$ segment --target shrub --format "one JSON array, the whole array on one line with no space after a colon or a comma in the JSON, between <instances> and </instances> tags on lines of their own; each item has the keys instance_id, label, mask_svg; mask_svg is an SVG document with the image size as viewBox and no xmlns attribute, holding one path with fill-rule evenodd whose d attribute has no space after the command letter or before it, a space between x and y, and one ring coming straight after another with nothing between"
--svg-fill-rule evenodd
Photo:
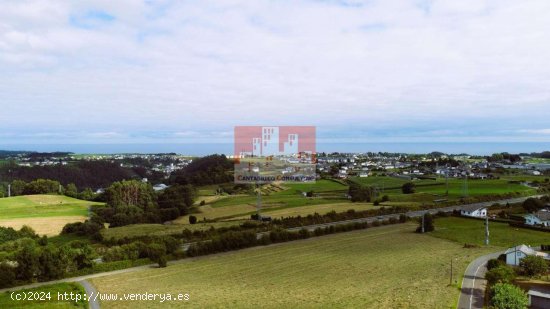
<instances>
[{"instance_id":1,"label":"shrub","mask_svg":"<svg viewBox=\"0 0 550 309\"><path fill-rule=\"evenodd\" d=\"M15 268L14 268L9 265L5 263L0 263L0 288L4 288L12 286L14 284L16 276Z\"/></svg>"},{"instance_id":2,"label":"shrub","mask_svg":"<svg viewBox=\"0 0 550 309\"><path fill-rule=\"evenodd\" d=\"M548 265L546 261L542 257L538 256L527 256L520 260L520 266L524 274L530 277L538 276L544 274L548 271Z\"/></svg>"},{"instance_id":3,"label":"shrub","mask_svg":"<svg viewBox=\"0 0 550 309\"><path fill-rule=\"evenodd\" d=\"M488 283L492 285L498 283L509 283L513 281L515 279L516 275L514 271L510 266L506 265L501 265L490 270L486 273L485 277Z\"/></svg>"},{"instance_id":4,"label":"shrub","mask_svg":"<svg viewBox=\"0 0 550 309\"><path fill-rule=\"evenodd\" d=\"M513 285L506 283L496 283L491 289L491 299L490 303L494 308L505 309L522 309L527 308L528 302L528 298L524 291L517 287Z\"/></svg>"},{"instance_id":5,"label":"shrub","mask_svg":"<svg viewBox=\"0 0 550 309\"><path fill-rule=\"evenodd\" d=\"M165 259L166 251L166 247L162 244L156 243L152 243L147 246L147 248L148 256L150 260L154 262L159 264L159 267L164 267L166 266L166 257ZM160 265L164 263L164 266Z\"/></svg>"},{"instance_id":6,"label":"shrub","mask_svg":"<svg viewBox=\"0 0 550 309\"><path fill-rule=\"evenodd\" d=\"M189 223L191 224L195 224L197 223L197 219L196 216L191 215L190 217L189 215Z\"/></svg>"},{"instance_id":7,"label":"shrub","mask_svg":"<svg viewBox=\"0 0 550 309\"><path fill-rule=\"evenodd\" d=\"M489 270L491 270L500 266L504 265L504 264L501 260L495 259L491 259L488 261L487 268Z\"/></svg>"},{"instance_id":8,"label":"shrub","mask_svg":"<svg viewBox=\"0 0 550 309\"><path fill-rule=\"evenodd\" d=\"M424 220L422 220L422 217L418 219L419 225L416 230L417 233L421 233L422 231L422 224L424 224L424 232L430 232L434 230L434 219L432 215L428 213L427 213L423 216L424 218Z\"/></svg>"},{"instance_id":9,"label":"shrub","mask_svg":"<svg viewBox=\"0 0 550 309\"><path fill-rule=\"evenodd\" d=\"M405 194L410 194L415 193L415 184L411 182L408 182L402 185L402 193Z\"/></svg>"}]
</instances>

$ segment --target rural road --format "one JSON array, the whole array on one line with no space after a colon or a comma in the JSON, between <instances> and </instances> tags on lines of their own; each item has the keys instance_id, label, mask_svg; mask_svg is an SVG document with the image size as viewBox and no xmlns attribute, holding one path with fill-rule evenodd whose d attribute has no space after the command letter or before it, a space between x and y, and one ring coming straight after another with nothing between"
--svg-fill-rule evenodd
<instances>
[{"instance_id":1,"label":"rural road","mask_svg":"<svg viewBox=\"0 0 550 309\"><path fill-rule=\"evenodd\" d=\"M480 309L484 308L485 296L486 280L484 279L487 268L486 268L488 260L496 258L504 252L493 253L477 258L469 264L465 272L462 283L461 292L457 306L457 309Z\"/></svg>"},{"instance_id":2,"label":"rural road","mask_svg":"<svg viewBox=\"0 0 550 309\"><path fill-rule=\"evenodd\" d=\"M79 285L80 283L84 288L86 292L86 296L88 299L89 306L87 307L90 309L100 309L100 305L95 296L99 295L98 294L98 293L94 286L89 282L85 280L81 280L83 281L78 281Z\"/></svg>"}]
</instances>

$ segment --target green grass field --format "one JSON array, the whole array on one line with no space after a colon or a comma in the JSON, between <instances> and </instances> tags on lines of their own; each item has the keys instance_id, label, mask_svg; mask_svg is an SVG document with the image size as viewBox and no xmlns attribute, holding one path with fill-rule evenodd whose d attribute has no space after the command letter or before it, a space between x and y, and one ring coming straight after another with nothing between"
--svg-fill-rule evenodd
<instances>
[{"instance_id":1,"label":"green grass field","mask_svg":"<svg viewBox=\"0 0 550 309\"><path fill-rule=\"evenodd\" d=\"M102 205L102 203L93 202L80 200L60 195L27 195L0 199L0 226L12 227L18 229L25 225L32 227L39 235L44 234L50 236L59 234L64 225L71 222L84 221L88 216L88 208L92 205Z\"/></svg>"},{"instance_id":2,"label":"green grass field","mask_svg":"<svg viewBox=\"0 0 550 309\"><path fill-rule=\"evenodd\" d=\"M93 205L102 204L100 203L80 200L61 195L27 195L0 199L0 219L30 218L37 217L77 216L87 216L89 206Z\"/></svg>"},{"instance_id":3,"label":"green grass field","mask_svg":"<svg viewBox=\"0 0 550 309\"><path fill-rule=\"evenodd\" d=\"M438 218L435 221L435 231L430 233L433 236L454 241L463 244L468 243L480 245L484 245L485 231L484 221L480 220L450 217ZM490 234L490 245L498 247L507 248L522 244L537 246L550 243L550 233L546 232L510 227L507 223L489 222Z\"/></svg>"},{"instance_id":4,"label":"green grass field","mask_svg":"<svg viewBox=\"0 0 550 309\"><path fill-rule=\"evenodd\" d=\"M184 229L187 229L192 231L199 230L207 230L212 227L217 228L226 227L234 225L238 225L244 222L243 220L235 220L233 221L227 221L207 223L185 224L169 224L165 225L161 224L136 224L119 227L105 229L101 231L101 233L105 239L113 238L118 240L125 237L150 236L160 236L181 234Z\"/></svg>"},{"instance_id":5,"label":"green grass field","mask_svg":"<svg viewBox=\"0 0 550 309\"><path fill-rule=\"evenodd\" d=\"M36 293L41 293L41 300L32 300L34 301L24 300L16 301L12 300L8 292L0 294L0 308L4 308L17 309L21 308L28 309L42 308L65 309L71 309L80 308L84 309L88 308L88 302L84 300L78 302L67 300L66 301L58 299L58 293L69 293L71 292L83 295L85 292L83 287L76 283L60 283L58 284L50 285L37 288L18 291L17 293L27 293L31 292ZM44 298L46 295L50 295L50 299L48 300Z\"/></svg>"},{"instance_id":6,"label":"green grass field","mask_svg":"<svg viewBox=\"0 0 550 309\"><path fill-rule=\"evenodd\" d=\"M332 308L455 308L459 292L457 285L449 286L449 261L455 257L455 280L460 281L460 277L468 263L476 257L489 251L485 248L466 249L460 244L437 238L413 233L415 224L403 224L327 236L264 247L260 247L222 254L191 259L187 259L163 269L152 269L92 279L92 283L100 292L115 293L189 293L191 299L185 303L131 302L101 302L102 308L129 308L142 307L153 308L168 307L219 308L223 307L242 308L311 308L315 307Z\"/></svg>"}]
</instances>

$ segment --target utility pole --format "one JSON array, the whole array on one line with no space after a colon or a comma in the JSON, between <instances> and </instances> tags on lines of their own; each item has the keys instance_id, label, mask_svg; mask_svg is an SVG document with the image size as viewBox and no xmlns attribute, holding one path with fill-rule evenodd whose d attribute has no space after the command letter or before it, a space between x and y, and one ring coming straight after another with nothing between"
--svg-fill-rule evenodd
<instances>
[{"instance_id":1,"label":"utility pole","mask_svg":"<svg viewBox=\"0 0 550 309\"><path fill-rule=\"evenodd\" d=\"M489 245L489 227L488 214L486 215L485 230L485 245Z\"/></svg>"},{"instance_id":2,"label":"utility pole","mask_svg":"<svg viewBox=\"0 0 550 309\"><path fill-rule=\"evenodd\" d=\"M261 186L258 182L257 187L257 220L260 221L261 221Z\"/></svg>"},{"instance_id":3,"label":"utility pole","mask_svg":"<svg viewBox=\"0 0 550 309\"><path fill-rule=\"evenodd\" d=\"M468 197L468 170L466 166L466 164L464 164L464 180L462 194L464 198Z\"/></svg>"},{"instance_id":4,"label":"utility pole","mask_svg":"<svg viewBox=\"0 0 550 309\"><path fill-rule=\"evenodd\" d=\"M446 195L448 198L449 193L448 180L448 171L445 171L445 175L446 189Z\"/></svg>"},{"instance_id":5,"label":"utility pole","mask_svg":"<svg viewBox=\"0 0 550 309\"><path fill-rule=\"evenodd\" d=\"M452 285L453 273L453 259L451 256L450 273L450 281L449 285Z\"/></svg>"}]
</instances>

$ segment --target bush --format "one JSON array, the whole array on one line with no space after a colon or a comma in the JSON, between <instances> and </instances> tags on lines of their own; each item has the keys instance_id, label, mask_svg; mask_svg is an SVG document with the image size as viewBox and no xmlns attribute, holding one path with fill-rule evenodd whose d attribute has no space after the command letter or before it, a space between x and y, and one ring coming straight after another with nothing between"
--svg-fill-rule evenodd
<instances>
[{"instance_id":1,"label":"bush","mask_svg":"<svg viewBox=\"0 0 550 309\"><path fill-rule=\"evenodd\" d=\"M492 269L496 268L505 264L503 261L496 259L491 259L488 261L487 268L488 270L492 270Z\"/></svg>"},{"instance_id":2,"label":"bush","mask_svg":"<svg viewBox=\"0 0 550 309\"><path fill-rule=\"evenodd\" d=\"M172 207L174 208L169 208L159 209L159 214L163 222L174 220L180 216L180 211L178 208Z\"/></svg>"},{"instance_id":3,"label":"bush","mask_svg":"<svg viewBox=\"0 0 550 309\"><path fill-rule=\"evenodd\" d=\"M160 265L164 263L166 267L166 257L165 259L166 252L166 248L164 244L154 243L152 243L147 246L147 253L150 260L154 262L159 264L159 267L164 267Z\"/></svg>"},{"instance_id":4,"label":"bush","mask_svg":"<svg viewBox=\"0 0 550 309\"><path fill-rule=\"evenodd\" d=\"M189 215L189 223L191 224L195 224L197 223L197 219L196 216L191 215L190 217Z\"/></svg>"},{"instance_id":5,"label":"bush","mask_svg":"<svg viewBox=\"0 0 550 309\"><path fill-rule=\"evenodd\" d=\"M530 277L538 276L544 274L548 271L548 265L546 261L542 257L538 256L527 256L520 260L520 266L524 274Z\"/></svg>"},{"instance_id":6,"label":"bush","mask_svg":"<svg viewBox=\"0 0 550 309\"><path fill-rule=\"evenodd\" d=\"M422 233L422 224L424 224L424 232L430 232L434 230L434 219L432 215L428 213L427 212L424 216L424 220L422 220L422 217L418 219L419 225L417 229L416 230L417 233Z\"/></svg>"},{"instance_id":7,"label":"bush","mask_svg":"<svg viewBox=\"0 0 550 309\"><path fill-rule=\"evenodd\" d=\"M524 291L517 287L513 285L506 283L497 283L490 289L491 299L490 303L494 308L503 309L522 309L527 308L528 302L528 298Z\"/></svg>"},{"instance_id":8,"label":"bush","mask_svg":"<svg viewBox=\"0 0 550 309\"><path fill-rule=\"evenodd\" d=\"M405 194L410 194L415 193L415 184L411 182L408 182L402 185L402 193Z\"/></svg>"},{"instance_id":9,"label":"bush","mask_svg":"<svg viewBox=\"0 0 550 309\"><path fill-rule=\"evenodd\" d=\"M10 287L14 284L16 276L15 268L14 268L9 265L5 263L0 263L0 288L5 288Z\"/></svg>"},{"instance_id":10,"label":"bush","mask_svg":"<svg viewBox=\"0 0 550 309\"><path fill-rule=\"evenodd\" d=\"M161 256L157 261L157 262L159 266L159 268L163 268L167 267L167 259L165 255Z\"/></svg>"},{"instance_id":11,"label":"bush","mask_svg":"<svg viewBox=\"0 0 550 309\"><path fill-rule=\"evenodd\" d=\"M103 261L107 262L118 261L128 259L126 251L122 247L118 246L115 246L108 248L103 255Z\"/></svg>"},{"instance_id":12,"label":"bush","mask_svg":"<svg viewBox=\"0 0 550 309\"><path fill-rule=\"evenodd\" d=\"M510 266L506 265L501 265L497 267L490 270L486 273L485 277L488 283L491 285L499 283L509 283L513 281L515 279L516 275L514 271Z\"/></svg>"}]
</instances>

